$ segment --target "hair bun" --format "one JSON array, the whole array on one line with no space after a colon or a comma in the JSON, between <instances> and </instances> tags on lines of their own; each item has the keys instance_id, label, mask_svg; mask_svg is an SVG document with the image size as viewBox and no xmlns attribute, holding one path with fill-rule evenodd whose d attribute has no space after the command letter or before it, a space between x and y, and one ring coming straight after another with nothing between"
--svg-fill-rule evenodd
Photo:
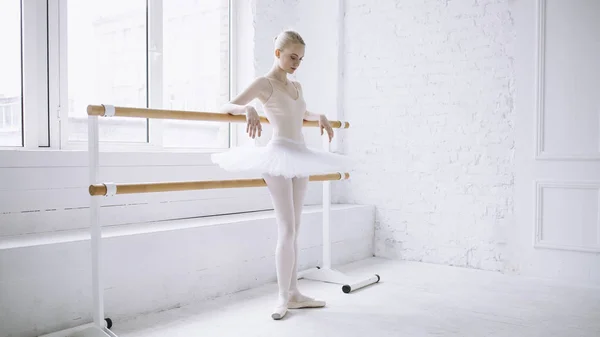
<instances>
[{"instance_id":1,"label":"hair bun","mask_svg":"<svg viewBox=\"0 0 600 337\"><path fill-rule=\"evenodd\" d=\"M300 35L296 32L292 30L287 30L278 34L274 39L275 48L281 50L291 43L298 43L302 45L305 45L304 41Z\"/></svg>"}]
</instances>

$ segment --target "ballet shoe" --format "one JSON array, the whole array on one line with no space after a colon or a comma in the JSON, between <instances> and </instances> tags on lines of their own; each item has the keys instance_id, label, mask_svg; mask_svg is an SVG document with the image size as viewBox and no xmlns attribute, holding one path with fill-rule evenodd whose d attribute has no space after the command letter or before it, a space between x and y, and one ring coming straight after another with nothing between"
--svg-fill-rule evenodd
<instances>
[{"instance_id":1,"label":"ballet shoe","mask_svg":"<svg viewBox=\"0 0 600 337\"><path fill-rule=\"evenodd\" d=\"M279 320L281 319L286 315L288 307L286 306L277 306L273 312L271 316L274 320Z\"/></svg>"},{"instance_id":2,"label":"ballet shoe","mask_svg":"<svg viewBox=\"0 0 600 337\"><path fill-rule=\"evenodd\" d=\"M288 308L291 309L314 308L319 308L324 307L326 306L326 302L321 300L311 299L307 300L299 301L298 302L294 301L289 301L288 304Z\"/></svg>"},{"instance_id":3,"label":"ballet shoe","mask_svg":"<svg viewBox=\"0 0 600 337\"><path fill-rule=\"evenodd\" d=\"M311 308L320 308L326 306L326 301L318 300L308 296L306 296L297 291L291 291L288 302L288 308L292 309Z\"/></svg>"},{"instance_id":4,"label":"ballet shoe","mask_svg":"<svg viewBox=\"0 0 600 337\"><path fill-rule=\"evenodd\" d=\"M292 309L311 308L318 308L323 307L326 305L325 301L319 300L297 293L298 294L291 295L288 304L288 308Z\"/></svg>"}]
</instances>

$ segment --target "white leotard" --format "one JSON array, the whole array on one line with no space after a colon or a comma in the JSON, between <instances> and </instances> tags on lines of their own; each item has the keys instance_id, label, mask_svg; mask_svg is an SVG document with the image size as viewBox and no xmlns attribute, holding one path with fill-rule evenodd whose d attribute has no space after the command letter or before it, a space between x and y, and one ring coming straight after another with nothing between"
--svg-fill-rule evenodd
<instances>
[{"instance_id":1,"label":"white leotard","mask_svg":"<svg viewBox=\"0 0 600 337\"><path fill-rule=\"evenodd\" d=\"M273 89L272 93L268 99L263 103L265 114L273 128L273 135L272 139L286 139L295 142L304 142L304 138L302 132L303 122L306 110L306 104L299 86L295 82L290 81L295 88L297 93L297 97L293 97L283 89L281 84L276 83L272 80L267 78Z\"/></svg>"},{"instance_id":2,"label":"white leotard","mask_svg":"<svg viewBox=\"0 0 600 337\"><path fill-rule=\"evenodd\" d=\"M244 146L234 147L226 151L212 154L211 159L221 167L232 172L253 172L258 175L283 176L287 178L298 177L306 177L311 175L335 172L341 172L349 169L354 163L350 158L326 151L309 148L305 142L303 131L303 121L308 115L301 87L296 81L288 85L288 89L296 89L294 97L278 80L267 78L272 88L269 96L260 98L267 118L272 129L271 140L264 146Z\"/></svg>"}]
</instances>

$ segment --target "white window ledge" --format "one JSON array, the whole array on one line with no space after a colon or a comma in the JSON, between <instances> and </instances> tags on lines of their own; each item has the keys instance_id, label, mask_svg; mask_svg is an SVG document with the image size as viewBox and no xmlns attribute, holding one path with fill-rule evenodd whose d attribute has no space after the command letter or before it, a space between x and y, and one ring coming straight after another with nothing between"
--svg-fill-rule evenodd
<instances>
[{"instance_id":1,"label":"white window ledge","mask_svg":"<svg viewBox=\"0 0 600 337\"><path fill-rule=\"evenodd\" d=\"M226 150L197 151L187 151L120 151L100 152L100 166L177 166L200 165L213 165L210 156L213 153L221 152ZM88 151L78 150L30 149L19 149L17 150L0 150L0 167L8 168L11 167L85 167L89 166Z\"/></svg>"},{"instance_id":2,"label":"white window ledge","mask_svg":"<svg viewBox=\"0 0 600 337\"><path fill-rule=\"evenodd\" d=\"M109 226L102 228L102 236L104 239L108 238L171 231L192 228L224 225L229 224L276 218L272 210L262 211L225 215L221 215L187 219L172 220L133 224L129 225ZM5 237L0 239L0 251L4 250L35 246L48 245L90 240L90 234L88 229L61 231L49 233L44 233L28 234L10 237ZM331 204L331 211L346 211L353 209L364 207L364 205L340 204ZM303 210L303 215L318 213L322 213L322 205L306 205ZM332 214L332 223L333 221L334 214Z\"/></svg>"}]
</instances>

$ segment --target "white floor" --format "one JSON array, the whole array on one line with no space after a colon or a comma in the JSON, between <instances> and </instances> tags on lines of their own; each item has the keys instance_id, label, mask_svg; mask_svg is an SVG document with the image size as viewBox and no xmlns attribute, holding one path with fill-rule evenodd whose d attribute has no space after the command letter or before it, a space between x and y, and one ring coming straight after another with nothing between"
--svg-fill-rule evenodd
<instances>
[{"instance_id":1,"label":"white floor","mask_svg":"<svg viewBox=\"0 0 600 337\"><path fill-rule=\"evenodd\" d=\"M328 300L327 308L292 310L281 322L270 319L270 311L276 297L276 284L272 284L192 306L178 308L123 322L116 322L112 330L121 337L214 336L277 336L296 337L319 336L407 336L414 337L427 336L528 337L545 336L576 337L583 336L600 337L600 288L569 286L553 282L512 277L490 272L418 263L386 260L375 258L338 268L350 275L378 273L382 282L350 294L344 294L339 285L303 280L299 281L304 293Z\"/></svg>"}]
</instances>

